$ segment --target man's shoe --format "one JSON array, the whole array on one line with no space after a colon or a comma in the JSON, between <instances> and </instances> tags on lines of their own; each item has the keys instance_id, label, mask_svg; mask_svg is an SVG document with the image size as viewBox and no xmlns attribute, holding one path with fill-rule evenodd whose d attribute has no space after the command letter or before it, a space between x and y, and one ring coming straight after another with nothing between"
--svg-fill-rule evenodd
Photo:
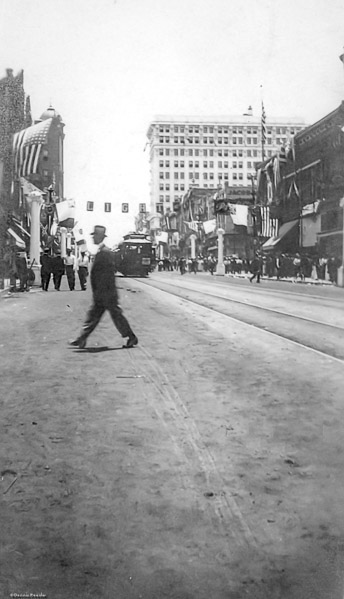
<instances>
[{"instance_id":1,"label":"man's shoe","mask_svg":"<svg viewBox=\"0 0 344 599\"><path fill-rule=\"evenodd\" d=\"M68 344L74 347L78 347L80 349L84 349L86 346L86 339L77 339L73 341L68 342L70 343Z\"/></svg>"},{"instance_id":2,"label":"man's shoe","mask_svg":"<svg viewBox=\"0 0 344 599\"><path fill-rule=\"evenodd\" d=\"M134 334L130 336L125 346L127 348L131 348L138 344L138 338Z\"/></svg>"}]
</instances>

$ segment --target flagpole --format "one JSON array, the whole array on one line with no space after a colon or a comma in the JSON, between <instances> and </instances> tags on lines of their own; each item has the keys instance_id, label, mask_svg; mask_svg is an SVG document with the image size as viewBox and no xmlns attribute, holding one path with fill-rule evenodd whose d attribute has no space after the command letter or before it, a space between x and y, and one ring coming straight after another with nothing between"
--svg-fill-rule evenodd
<instances>
[{"instance_id":1,"label":"flagpole","mask_svg":"<svg viewBox=\"0 0 344 599\"><path fill-rule=\"evenodd\" d=\"M265 151L266 131L266 117L263 99L263 95L262 90L263 90L263 86L262 85L260 86L261 92L261 138L262 158L262 162L264 162L265 158Z\"/></svg>"}]
</instances>

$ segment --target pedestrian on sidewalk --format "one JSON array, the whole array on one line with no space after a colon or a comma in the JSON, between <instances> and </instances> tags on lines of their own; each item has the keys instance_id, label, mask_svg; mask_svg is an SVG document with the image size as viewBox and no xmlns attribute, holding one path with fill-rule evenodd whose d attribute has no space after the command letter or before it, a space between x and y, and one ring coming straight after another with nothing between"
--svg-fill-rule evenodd
<instances>
[{"instance_id":1,"label":"pedestrian on sidewalk","mask_svg":"<svg viewBox=\"0 0 344 599\"><path fill-rule=\"evenodd\" d=\"M19 279L20 283L19 291L23 292L25 291L29 291L28 280L28 272L26 252L18 252L16 259L16 272Z\"/></svg>"},{"instance_id":2,"label":"pedestrian on sidewalk","mask_svg":"<svg viewBox=\"0 0 344 599\"><path fill-rule=\"evenodd\" d=\"M71 253L71 249L67 249L67 255L64 259L65 269L68 283L70 291L75 289L75 256Z\"/></svg>"},{"instance_id":3,"label":"pedestrian on sidewalk","mask_svg":"<svg viewBox=\"0 0 344 599\"><path fill-rule=\"evenodd\" d=\"M49 248L45 248L43 254L40 258L41 270L41 286L43 291L48 291L50 281L52 272L52 261Z\"/></svg>"},{"instance_id":4,"label":"pedestrian on sidewalk","mask_svg":"<svg viewBox=\"0 0 344 599\"><path fill-rule=\"evenodd\" d=\"M82 290L86 290L86 286L88 274L89 274L88 267L89 263L87 258L85 252L81 252L81 256L78 261L78 275L80 283L81 289Z\"/></svg>"},{"instance_id":5,"label":"pedestrian on sidewalk","mask_svg":"<svg viewBox=\"0 0 344 599\"><path fill-rule=\"evenodd\" d=\"M86 348L86 340L99 323L104 312L108 310L113 321L116 327L123 338L129 337L125 347L130 348L138 344L138 340L136 336L133 332L118 303L118 297L115 279L115 255L103 242L106 236L106 229L102 226L95 226L93 233L94 244L99 246L98 251L96 255L92 266L90 278L93 295L93 303L87 314L82 331L78 338L70 342L70 345L79 347L81 349Z\"/></svg>"},{"instance_id":6,"label":"pedestrian on sidewalk","mask_svg":"<svg viewBox=\"0 0 344 599\"><path fill-rule=\"evenodd\" d=\"M53 279L55 290L60 290L61 282L63 274L64 276L65 271L65 267L63 259L61 255L61 251L57 249L55 256L52 257L52 269Z\"/></svg>"}]
</instances>

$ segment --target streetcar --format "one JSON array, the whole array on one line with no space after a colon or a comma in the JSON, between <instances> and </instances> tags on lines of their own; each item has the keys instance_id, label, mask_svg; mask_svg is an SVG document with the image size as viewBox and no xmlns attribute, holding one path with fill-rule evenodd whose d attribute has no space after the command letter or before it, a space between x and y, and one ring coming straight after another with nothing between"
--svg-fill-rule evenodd
<instances>
[{"instance_id":1,"label":"streetcar","mask_svg":"<svg viewBox=\"0 0 344 599\"><path fill-rule=\"evenodd\" d=\"M153 269L155 265L155 251L150 240L145 234L135 233L129 233L123 237L123 241L119 243L118 248L115 249L115 256L116 270L125 276L129 276L146 277Z\"/></svg>"}]
</instances>

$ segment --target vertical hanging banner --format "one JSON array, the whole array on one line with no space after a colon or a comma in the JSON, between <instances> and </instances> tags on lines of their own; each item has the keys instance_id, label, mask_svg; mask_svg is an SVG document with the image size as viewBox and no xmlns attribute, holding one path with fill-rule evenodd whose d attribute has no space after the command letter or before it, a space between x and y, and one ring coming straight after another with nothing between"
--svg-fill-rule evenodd
<instances>
[{"instance_id":1,"label":"vertical hanging banner","mask_svg":"<svg viewBox=\"0 0 344 599\"><path fill-rule=\"evenodd\" d=\"M129 204L127 203L122 203L122 213L128 213L129 211Z\"/></svg>"}]
</instances>

